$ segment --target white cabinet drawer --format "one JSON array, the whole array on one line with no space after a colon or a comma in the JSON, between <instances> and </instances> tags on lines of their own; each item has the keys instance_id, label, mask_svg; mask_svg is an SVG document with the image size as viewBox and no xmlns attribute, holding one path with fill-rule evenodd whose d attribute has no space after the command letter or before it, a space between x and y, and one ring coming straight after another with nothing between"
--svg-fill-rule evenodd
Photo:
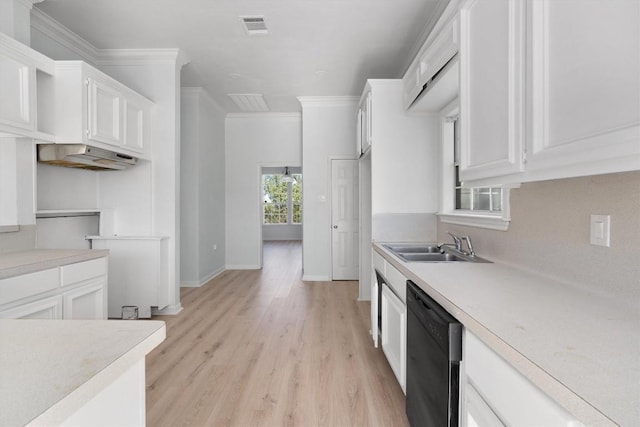
<instances>
[{"instance_id":1,"label":"white cabinet drawer","mask_svg":"<svg viewBox=\"0 0 640 427\"><path fill-rule=\"evenodd\" d=\"M389 283L388 284L393 290L397 296L401 299L402 302L406 304L406 277L390 264L388 262L386 265L386 273L385 277Z\"/></svg>"},{"instance_id":2,"label":"white cabinet drawer","mask_svg":"<svg viewBox=\"0 0 640 427\"><path fill-rule=\"evenodd\" d=\"M0 280L0 305L12 302L27 297L35 295L55 289L59 287L60 281L59 272L57 268L41 271Z\"/></svg>"},{"instance_id":3,"label":"white cabinet drawer","mask_svg":"<svg viewBox=\"0 0 640 427\"><path fill-rule=\"evenodd\" d=\"M61 283L63 287L91 279L97 277L107 275L107 258L100 258L89 261L66 265L61 267Z\"/></svg>"}]
</instances>

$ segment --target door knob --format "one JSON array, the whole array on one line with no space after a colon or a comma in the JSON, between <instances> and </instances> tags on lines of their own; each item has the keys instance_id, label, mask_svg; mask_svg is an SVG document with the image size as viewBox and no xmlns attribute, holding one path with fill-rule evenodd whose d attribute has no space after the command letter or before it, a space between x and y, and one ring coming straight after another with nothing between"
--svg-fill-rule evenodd
<instances>
[{"instance_id":1,"label":"door knob","mask_svg":"<svg viewBox=\"0 0 640 427\"><path fill-rule=\"evenodd\" d=\"M338 227L338 225L333 225L333 229L337 229Z\"/></svg>"}]
</instances>

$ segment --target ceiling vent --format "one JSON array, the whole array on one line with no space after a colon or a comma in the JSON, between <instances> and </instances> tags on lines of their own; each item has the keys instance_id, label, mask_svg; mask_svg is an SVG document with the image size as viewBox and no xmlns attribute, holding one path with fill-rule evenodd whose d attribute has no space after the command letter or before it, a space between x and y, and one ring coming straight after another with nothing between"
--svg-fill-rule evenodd
<instances>
[{"instance_id":1,"label":"ceiling vent","mask_svg":"<svg viewBox=\"0 0 640 427\"><path fill-rule=\"evenodd\" d=\"M241 111L246 112L266 112L270 110L264 99L262 94L228 94L228 95L240 109Z\"/></svg>"},{"instance_id":2,"label":"ceiling vent","mask_svg":"<svg viewBox=\"0 0 640 427\"><path fill-rule=\"evenodd\" d=\"M244 28L249 35L260 34L268 34L268 32L265 21L263 16L241 16L242 23Z\"/></svg>"}]
</instances>

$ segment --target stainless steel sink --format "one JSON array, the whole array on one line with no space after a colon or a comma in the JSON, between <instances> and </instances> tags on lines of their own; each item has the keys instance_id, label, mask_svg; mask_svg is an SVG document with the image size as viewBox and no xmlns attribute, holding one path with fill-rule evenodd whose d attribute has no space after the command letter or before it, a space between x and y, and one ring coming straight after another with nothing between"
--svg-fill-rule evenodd
<instances>
[{"instance_id":1,"label":"stainless steel sink","mask_svg":"<svg viewBox=\"0 0 640 427\"><path fill-rule=\"evenodd\" d=\"M484 263L490 263L492 262L479 257L466 254L449 247L443 247L442 251L437 245L425 244L383 244L384 247L406 262L461 262Z\"/></svg>"},{"instance_id":2,"label":"stainless steel sink","mask_svg":"<svg viewBox=\"0 0 640 427\"><path fill-rule=\"evenodd\" d=\"M438 262L461 261L471 261L467 258L455 254L449 253L398 253L399 257L409 262Z\"/></svg>"},{"instance_id":3,"label":"stainless steel sink","mask_svg":"<svg viewBox=\"0 0 640 427\"><path fill-rule=\"evenodd\" d=\"M440 249L435 245L413 244L386 244L382 246L397 254L404 253L402 254L417 253L433 253L435 254L440 253Z\"/></svg>"}]
</instances>

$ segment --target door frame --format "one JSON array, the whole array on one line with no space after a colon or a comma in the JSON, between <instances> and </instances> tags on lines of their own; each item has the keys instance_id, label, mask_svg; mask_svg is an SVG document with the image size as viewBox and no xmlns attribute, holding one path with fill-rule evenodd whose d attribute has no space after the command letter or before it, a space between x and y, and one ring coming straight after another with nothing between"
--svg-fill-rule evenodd
<instances>
[{"instance_id":1,"label":"door frame","mask_svg":"<svg viewBox=\"0 0 640 427\"><path fill-rule=\"evenodd\" d=\"M293 167L302 169L302 165L300 160L294 161L261 162L257 163L257 193L256 198L257 202L258 218L259 230L258 234L259 242L258 267L259 269L263 268L263 211L262 202L263 204L262 195L262 180L263 168L278 168ZM303 199L304 197L304 187L303 189ZM303 238L304 240L304 233Z\"/></svg>"},{"instance_id":2,"label":"door frame","mask_svg":"<svg viewBox=\"0 0 640 427\"><path fill-rule=\"evenodd\" d=\"M328 190L327 188L329 211L329 218L328 225L329 241L330 269L329 273L330 281L333 281L333 237L332 233L333 213L333 195L332 191L333 187L332 174L332 164L333 160L352 160L358 162L358 170L359 168L359 158L352 155L333 155L328 157ZM359 216L358 221L358 229L360 226L360 214L361 216L359 201L358 201ZM359 194L360 190L358 186L358 200L359 200ZM359 272L357 280L359 280Z\"/></svg>"}]
</instances>

